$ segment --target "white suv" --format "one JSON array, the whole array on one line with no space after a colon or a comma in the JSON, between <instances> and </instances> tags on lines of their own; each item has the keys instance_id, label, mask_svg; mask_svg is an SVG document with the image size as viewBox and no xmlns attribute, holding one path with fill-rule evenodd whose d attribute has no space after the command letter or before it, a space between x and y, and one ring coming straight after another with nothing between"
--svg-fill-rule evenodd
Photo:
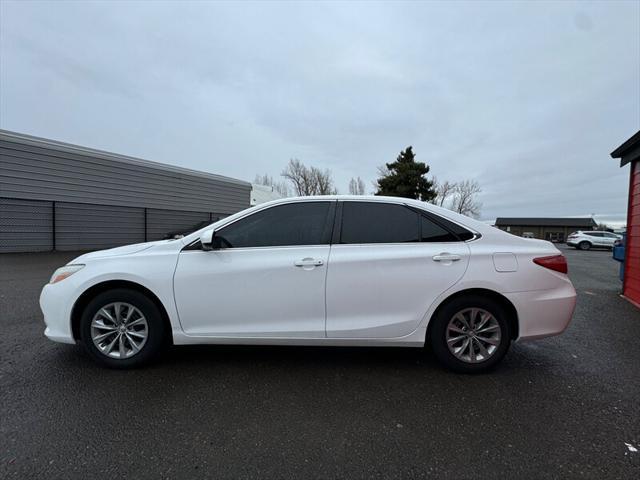
<instances>
[{"instance_id":1,"label":"white suv","mask_svg":"<svg viewBox=\"0 0 640 480\"><path fill-rule=\"evenodd\" d=\"M612 248L615 241L621 239L621 236L610 232L602 231L577 231L570 234L567 239L567 244L581 250L588 250L594 247Z\"/></svg>"}]
</instances>

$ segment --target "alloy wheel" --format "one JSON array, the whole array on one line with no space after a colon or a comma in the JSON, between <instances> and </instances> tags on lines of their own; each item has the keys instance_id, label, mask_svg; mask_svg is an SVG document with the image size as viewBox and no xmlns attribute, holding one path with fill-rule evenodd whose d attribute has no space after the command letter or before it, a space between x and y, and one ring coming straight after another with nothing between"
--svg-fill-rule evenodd
<instances>
[{"instance_id":1,"label":"alloy wheel","mask_svg":"<svg viewBox=\"0 0 640 480\"><path fill-rule=\"evenodd\" d=\"M478 363L488 360L497 350L501 343L502 333L500 325L494 315L486 310L479 308L466 308L455 314L448 323L446 330L446 342L450 352L458 359L466 363Z\"/></svg>"},{"instance_id":2,"label":"alloy wheel","mask_svg":"<svg viewBox=\"0 0 640 480\"><path fill-rule=\"evenodd\" d=\"M91 322L91 337L94 344L99 351L106 356L117 359L124 359L132 357L142 350L148 338L149 330L147 320L140 310L131 304L123 302L114 302L101 307L94 316Z\"/></svg>"}]
</instances>

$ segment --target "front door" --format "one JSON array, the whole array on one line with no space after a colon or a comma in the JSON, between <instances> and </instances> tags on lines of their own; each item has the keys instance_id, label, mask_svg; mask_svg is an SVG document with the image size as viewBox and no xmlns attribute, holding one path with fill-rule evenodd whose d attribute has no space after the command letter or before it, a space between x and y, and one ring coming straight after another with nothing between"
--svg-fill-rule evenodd
<instances>
[{"instance_id":1,"label":"front door","mask_svg":"<svg viewBox=\"0 0 640 480\"><path fill-rule=\"evenodd\" d=\"M389 338L407 336L417 328L424 315L438 296L457 282L465 272L469 259L469 247L440 224L403 205L375 202L343 201L339 241L332 246L327 281L327 336L335 338Z\"/></svg>"},{"instance_id":2,"label":"front door","mask_svg":"<svg viewBox=\"0 0 640 480\"><path fill-rule=\"evenodd\" d=\"M211 251L195 250L184 250L180 255L174 279L175 298L181 324L186 334L226 337L305 337L312 338L325 336L325 282L330 247L329 243L335 200L284 204L266 208L223 227L215 233L214 242L220 247Z\"/></svg>"}]
</instances>

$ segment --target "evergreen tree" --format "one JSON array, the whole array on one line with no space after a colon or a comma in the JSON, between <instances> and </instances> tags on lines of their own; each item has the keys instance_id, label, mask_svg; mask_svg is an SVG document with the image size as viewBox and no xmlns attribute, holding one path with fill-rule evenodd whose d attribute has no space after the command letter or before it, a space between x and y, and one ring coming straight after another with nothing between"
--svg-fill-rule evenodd
<instances>
[{"instance_id":1,"label":"evergreen tree","mask_svg":"<svg viewBox=\"0 0 640 480\"><path fill-rule=\"evenodd\" d=\"M408 146L404 151L402 151L395 162L386 164L386 171L377 181L377 185L378 189L375 195L381 195L402 197L416 199L424 201L431 201L437 196L432 182L427 179L426 175L430 170L429 166L424 163L415 161L415 155L412 149L412 146Z\"/></svg>"}]
</instances>

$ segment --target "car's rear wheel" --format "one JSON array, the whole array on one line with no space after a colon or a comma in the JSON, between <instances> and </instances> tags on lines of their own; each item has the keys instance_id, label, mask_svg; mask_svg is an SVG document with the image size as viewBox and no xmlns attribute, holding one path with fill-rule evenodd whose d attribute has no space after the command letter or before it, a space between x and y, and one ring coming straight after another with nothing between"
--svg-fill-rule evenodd
<instances>
[{"instance_id":1,"label":"car's rear wheel","mask_svg":"<svg viewBox=\"0 0 640 480\"><path fill-rule=\"evenodd\" d=\"M129 368L139 366L153 359L162 349L167 332L160 312L154 302L140 292L124 289L114 289L99 294L89 302L82 315L80 329L82 344L92 358L102 365L113 368Z\"/></svg>"},{"instance_id":2,"label":"car's rear wheel","mask_svg":"<svg viewBox=\"0 0 640 480\"><path fill-rule=\"evenodd\" d=\"M432 325L430 331L431 346L437 359L448 368L458 372L467 373L476 373L488 370L500 362L508 350L511 342L511 334L506 311L499 302L477 295L468 296L455 298L440 309L432 320Z\"/></svg>"},{"instance_id":3,"label":"car's rear wheel","mask_svg":"<svg viewBox=\"0 0 640 480\"><path fill-rule=\"evenodd\" d=\"M589 250L591 247L592 246L590 242L584 241L583 241L579 243L578 248L581 250Z\"/></svg>"}]
</instances>

